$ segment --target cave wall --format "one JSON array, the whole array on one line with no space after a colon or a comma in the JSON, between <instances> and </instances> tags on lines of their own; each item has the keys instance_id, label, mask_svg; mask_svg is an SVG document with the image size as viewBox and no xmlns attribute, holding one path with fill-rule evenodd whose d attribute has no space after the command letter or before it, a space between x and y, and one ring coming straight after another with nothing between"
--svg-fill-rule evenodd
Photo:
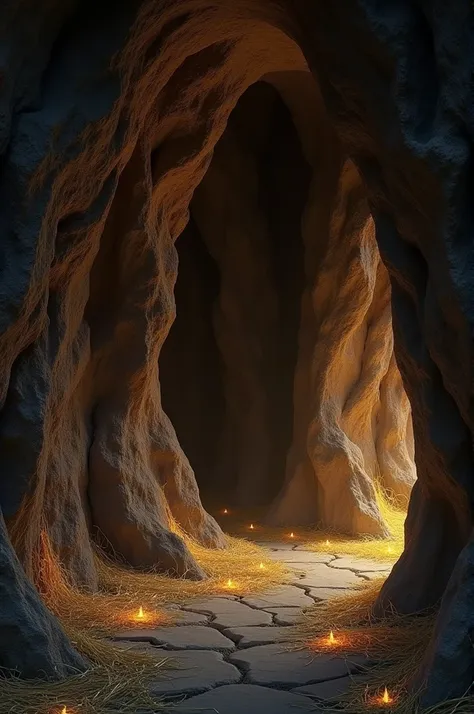
<instances>
[{"instance_id":1,"label":"cave wall","mask_svg":"<svg viewBox=\"0 0 474 714\"><path fill-rule=\"evenodd\" d=\"M184 228L193 191L203 177L232 108L248 86L274 72L313 72L344 156L350 156L366 184L380 252L390 277L396 360L412 407L417 473L408 511L405 551L384 586L379 601L412 613L443 598L437 629L420 672L428 684L423 701L430 703L450 694L464 694L465 671L472 671L473 654L463 646L471 630L471 616L464 597L472 585L473 415L472 203L471 199L473 126L470 95L473 16L470 0L451 5L434 0L378 3L374 0L343 0L335 6L322 1L188 0L182 2L78 3L53 1L33 9L29 2L10 2L0 9L2 60L0 144L1 305L0 320L0 453L4 469L0 505L22 567L15 570L18 587L25 591L42 527L77 579L94 586L88 534L96 526L121 549L129 549L131 563L166 561L171 553L183 564L189 557L183 543L170 532L167 507L204 542L221 543L219 529L202 508L192 472L160 404L156 364L174 313L173 288L176 276L175 240ZM100 327L100 314L90 295L104 250L111 219L117 221L117 251L132 262L112 271L118 296L110 307L112 328ZM53 621L37 659L37 671L51 671L58 655L64 663L78 663ZM16 589L11 589L5 604L25 642L33 635L13 605ZM133 187L129 213L122 227L117 195L128 179ZM3 530L0 534L6 569L16 566L15 555ZM114 503L115 520L99 510L104 495ZM16 662L21 672L30 673L24 646ZM32 589L28 606L40 613L40 600ZM448 687L440 676L440 662L452 672ZM127 360L113 352L122 343ZM116 374L117 393L106 376ZM314 147L307 138L303 143L308 155ZM320 121L313 122L312 135L317 137ZM101 373L104 385L90 378Z\"/></svg>"}]
</instances>

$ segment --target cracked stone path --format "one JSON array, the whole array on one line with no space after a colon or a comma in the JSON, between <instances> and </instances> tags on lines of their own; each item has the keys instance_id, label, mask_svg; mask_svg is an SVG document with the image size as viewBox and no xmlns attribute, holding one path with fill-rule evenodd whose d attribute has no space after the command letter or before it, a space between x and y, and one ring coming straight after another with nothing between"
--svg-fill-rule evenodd
<instances>
[{"instance_id":1,"label":"cracked stone path","mask_svg":"<svg viewBox=\"0 0 474 714\"><path fill-rule=\"evenodd\" d=\"M175 624L148 630L127 630L116 635L122 646L138 647L153 651L161 660L165 654L172 658L173 667L160 673L160 679L152 684L151 693L171 703L165 714L261 714L266 711L272 714L298 714L317 713L322 702L334 700L345 693L353 676L359 671L364 658L354 656L350 660L332 655L290 650L282 645L291 627L314 602L333 597L345 592L353 585L390 571L391 564L305 550L305 546L280 543L260 542L268 551L271 558L280 560L295 574L290 583L254 597L217 596L191 602L180 607Z\"/></svg>"}]
</instances>

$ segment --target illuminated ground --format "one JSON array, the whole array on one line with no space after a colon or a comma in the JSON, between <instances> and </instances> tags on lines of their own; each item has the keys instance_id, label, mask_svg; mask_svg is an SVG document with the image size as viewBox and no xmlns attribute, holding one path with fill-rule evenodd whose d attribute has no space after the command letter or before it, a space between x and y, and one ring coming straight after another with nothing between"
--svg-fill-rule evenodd
<instances>
[{"instance_id":1,"label":"illuminated ground","mask_svg":"<svg viewBox=\"0 0 474 714\"><path fill-rule=\"evenodd\" d=\"M315 701L341 696L347 689L352 677L356 676L364 662L364 658L356 654L347 659L330 654L318 654L293 649L284 643L293 625L304 617L304 611L316 602L348 592L351 587L389 572L391 564L337 554L330 546L327 553L310 551L307 545L282 541L263 543L271 559L283 562L292 572L289 584L276 587L259 596L239 597L236 573L235 589L224 595L191 601L189 605L180 605L178 624L150 629L126 630L116 634L125 647L144 647L160 658L169 654L178 666L165 672L153 687L153 694L179 704L171 710L177 713L197 714L207 710L222 714L260 714L263 710L276 714L288 714L295 707L300 714L315 712Z\"/></svg>"}]
</instances>

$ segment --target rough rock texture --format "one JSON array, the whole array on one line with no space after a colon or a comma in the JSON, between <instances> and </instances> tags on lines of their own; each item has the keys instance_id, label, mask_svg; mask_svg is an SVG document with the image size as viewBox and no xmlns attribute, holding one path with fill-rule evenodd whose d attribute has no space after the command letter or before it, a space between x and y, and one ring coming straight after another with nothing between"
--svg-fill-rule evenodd
<instances>
[{"instance_id":1,"label":"rough rock texture","mask_svg":"<svg viewBox=\"0 0 474 714\"><path fill-rule=\"evenodd\" d=\"M186 224L191 197L204 175L234 105L251 84L279 73L294 73L284 98L295 114L301 74L319 84L324 107L344 160L348 155L364 181L381 255L390 277L396 360L411 404L418 479L410 499L405 551L381 590L380 607L389 602L402 611L416 611L441 599L457 559L472 534L473 476L473 365L472 146L474 130L471 95L473 14L471 2L345 0L333 5L321 0L136 0L120 4L50 0L39 7L13 0L0 8L1 58L0 201L0 456L4 473L0 486L0 505L25 572L32 576L42 528L76 580L93 588L96 579L89 540L95 530L134 566L153 565L201 574L180 539L171 533L168 510L203 543L221 545L222 537L214 521L203 511L193 473L160 402L158 356L174 316L173 287L177 271L174 242ZM442 605L439 636L425 674L428 700L462 693L474 653L463 648L471 627L470 613L458 618L454 610L469 608L464 594L472 585L472 570L461 562L462 577L454 577ZM436 675L436 655L456 619L455 654L465 662L442 688ZM53 625L43 631L46 642L37 657L37 671L50 671L53 659L75 659L59 630ZM25 600L15 601L17 589L6 587L6 611L17 612L22 645L18 669L31 673ZM18 587L27 587L5 533L0 533L5 562L0 578L3 587L15 571ZM335 151L332 172L321 171L318 186L338 184L341 163ZM366 507L359 510L369 532L384 532L378 514ZM324 141L329 154L333 145L319 128L323 122L305 125L315 142ZM365 504L370 487L358 471L351 479ZM311 422L309 459L318 443L318 423ZM39 600L31 595L31 616L44 616Z\"/></svg>"},{"instance_id":2,"label":"rough rock texture","mask_svg":"<svg viewBox=\"0 0 474 714\"><path fill-rule=\"evenodd\" d=\"M343 532L384 535L388 532L376 503L375 483L392 491L401 499L407 499L415 478L410 411L393 355L393 335L391 323L390 290L387 273L379 257L365 191L355 167L349 162L343 166L326 206L326 229L329 236L324 254L313 267L312 286L307 292L301 327L300 358L295 379L296 390L295 403L299 411L295 416L295 441L289 457L287 481L270 517L271 522L281 524L318 520Z\"/></svg>"}]
</instances>

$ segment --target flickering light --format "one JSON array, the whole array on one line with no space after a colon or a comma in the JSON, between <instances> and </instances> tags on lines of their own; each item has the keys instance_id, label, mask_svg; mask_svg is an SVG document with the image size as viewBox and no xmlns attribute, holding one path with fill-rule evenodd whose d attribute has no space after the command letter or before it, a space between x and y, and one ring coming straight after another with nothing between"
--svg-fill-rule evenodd
<instances>
[{"instance_id":1,"label":"flickering light","mask_svg":"<svg viewBox=\"0 0 474 714\"><path fill-rule=\"evenodd\" d=\"M327 539L325 544L328 546L330 545L330 541Z\"/></svg>"},{"instance_id":2,"label":"flickering light","mask_svg":"<svg viewBox=\"0 0 474 714\"><path fill-rule=\"evenodd\" d=\"M263 570L265 566L263 566L265 565L261 562L259 566L260 569Z\"/></svg>"},{"instance_id":3,"label":"flickering light","mask_svg":"<svg viewBox=\"0 0 474 714\"><path fill-rule=\"evenodd\" d=\"M228 510L226 507L223 512L224 514L228 514Z\"/></svg>"},{"instance_id":4,"label":"flickering light","mask_svg":"<svg viewBox=\"0 0 474 714\"><path fill-rule=\"evenodd\" d=\"M228 579L226 584L224 587L227 589L235 589L236 586L235 583L232 579Z\"/></svg>"},{"instance_id":5,"label":"flickering light","mask_svg":"<svg viewBox=\"0 0 474 714\"><path fill-rule=\"evenodd\" d=\"M382 702L383 704L387 704L391 703L392 699L389 694L386 686L384 689L384 692L382 696Z\"/></svg>"},{"instance_id":6,"label":"flickering light","mask_svg":"<svg viewBox=\"0 0 474 714\"><path fill-rule=\"evenodd\" d=\"M329 636L328 641L331 645L336 643L336 639L335 638L332 630L331 629Z\"/></svg>"},{"instance_id":7,"label":"flickering light","mask_svg":"<svg viewBox=\"0 0 474 714\"><path fill-rule=\"evenodd\" d=\"M61 712L61 714L67 714L67 707L65 706L63 706Z\"/></svg>"},{"instance_id":8,"label":"flickering light","mask_svg":"<svg viewBox=\"0 0 474 714\"><path fill-rule=\"evenodd\" d=\"M250 523L250 529L253 530L254 528L253 522L251 525Z\"/></svg>"},{"instance_id":9,"label":"flickering light","mask_svg":"<svg viewBox=\"0 0 474 714\"><path fill-rule=\"evenodd\" d=\"M140 606L138 611L137 618L139 620L143 620L145 616L144 613L143 608L144 607Z\"/></svg>"},{"instance_id":10,"label":"flickering light","mask_svg":"<svg viewBox=\"0 0 474 714\"><path fill-rule=\"evenodd\" d=\"M290 538L294 538L294 534L292 531L290 534Z\"/></svg>"}]
</instances>

